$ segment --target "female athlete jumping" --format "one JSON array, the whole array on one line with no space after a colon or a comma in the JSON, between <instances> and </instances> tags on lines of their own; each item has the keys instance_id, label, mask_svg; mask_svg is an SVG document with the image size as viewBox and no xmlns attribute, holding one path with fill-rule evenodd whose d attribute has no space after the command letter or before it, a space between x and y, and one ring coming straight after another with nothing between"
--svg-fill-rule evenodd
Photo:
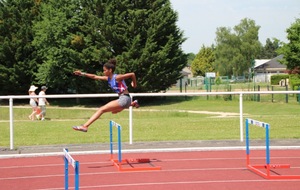
<instances>
[{"instance_id":1,"label":"female athlete jumping","mask_svg":"<svg viewBox=\"0 0 300 190\"><path fill-rule=\"evenodd\" d=\"M100 76L88 73L85 73L78 70L74 72L74 74L79 76L83 76L96 80L101 80L108 81L108 83L111 88L114 92L118 93L119 97L117 100L115 100L111 101L98 109L85 124L78 126L73 126L73 129L79 131L86 132L88 131L88 127L95 121L104 113L108 112L117 113L121 111L126 108L133 106L137 108L139 107L138 103L136 100L132 102L131 103L131 98L125 82L124 80L126 79L130 79L132 80L131 84L134 89L137 85L135 73L118 74L114 74L114 73L116 66L116 59L111 59L106 63L104 64L103 69L104 76Z\"/></svg>"}]
</instances>

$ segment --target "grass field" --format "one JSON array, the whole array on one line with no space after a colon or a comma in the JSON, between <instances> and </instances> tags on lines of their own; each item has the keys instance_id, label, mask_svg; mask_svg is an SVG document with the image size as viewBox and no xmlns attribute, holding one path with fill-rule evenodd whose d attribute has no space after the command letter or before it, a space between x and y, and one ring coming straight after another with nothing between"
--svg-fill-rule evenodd
<instances>
[{"instance_id":1,"label":"grass field","mask_svg":"<svg viewBox=\"0 0 300 190\"><path fill-rule=\"evenodd\" d=\"M222 99L210 100L206 100L206 97L170 97L163 98L154 102L146 99L140 101L141 105L140 109L134 109L133 116L133 141L173 141L196 140L237 140L240 138L239 123L239 104L238 100L226 101ZM129 113L127 110L117 114L106 113L101 118L91 125L87 133L78 132L71 129L72 126L84 123L95 111L96 107L87 106L73 107L67 106L61 107L57 101L56 105L47 107L47 121L31 121L27 118L31 111L30 106L14 106L14 143L15 147L33 145L66 144L97 143L109 141L109 120L113 120L122 125L122 140L128 142L128 136ZM262 102L244 101L244 118L250 118L269 123L271 126L270 139L300 139L300 134L299 126L300 120L300 104L296 103L282 103ZM0 106L0 147L9 147L9 108L6 106ZM263 139L265 133L260 127L253 127L251 130L251 138L256 139Z\"/></svg>"}]
</instances>

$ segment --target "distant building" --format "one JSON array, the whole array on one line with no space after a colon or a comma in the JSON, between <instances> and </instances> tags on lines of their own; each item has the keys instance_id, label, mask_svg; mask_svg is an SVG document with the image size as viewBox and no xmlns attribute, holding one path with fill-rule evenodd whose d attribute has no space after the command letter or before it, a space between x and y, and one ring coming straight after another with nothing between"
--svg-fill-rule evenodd
<instances>
[{"instance_id":1,"label":"distant building","mask_svg":"<svg viewBox=\"0 0 300 190\"><path fill-rule=\"evenodd\" d=\"M271 77L273 75L282 74L286 73L286 65L281 64L278 60L282 59L284 55L280 55L272 59L256 59L255 62L254 70L255 74L254 81L257 82L266 82L270 83Z\"/></svg>"},{"instance_id":2,"label":"distant building","mask_svg":"<svg viewBox=\"0 0 300 190\"><path fill-rule=\"evenodd\" d=\"M192 78L193 76L191 69L192 68L188 66L184 68L183 68L182 72L183 76L187 76L188 78Z\"/></svg>"},{"instance_id":3,"label":"distant building","mask_svg":"<svg viewBox=\"0 0 300 190\"><path fill-rule=\"evenodd\" d=\"M179 87L181 86L179 85L185 86L183 85L188 84L188 80L192 75L192 73L189 67L185 67L180 73L181 73L182 77L181 79L177 80L177 82L176 86Z\"/></svg>"}]
</instances>

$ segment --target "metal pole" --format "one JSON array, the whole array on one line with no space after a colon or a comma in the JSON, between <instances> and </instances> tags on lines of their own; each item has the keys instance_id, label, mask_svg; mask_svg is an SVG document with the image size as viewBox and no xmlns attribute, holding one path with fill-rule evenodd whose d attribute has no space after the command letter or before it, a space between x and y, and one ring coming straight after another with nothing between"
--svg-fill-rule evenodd
<instances>
[{"instance_id":1,"label":"metal pole","mask_svg":"<svg viewBox=\"0 0 300 190\"><path fill-rule=\"evenodd\" d=\"M14 148L14 133L13 118L13 98L10 98L9 100L9 104L10 120L10 150L13 150Z\"/></svg>"},{"instance_id":2,"label":"metal pole","mask_svg":"<svg viewBox=\"0 0 300 190\"><path fill-rule=\"evenodd\" d=\"M272 94L272 102L274 102L274 94ZM271 87L272 91L274 91L274 86Z\"/></svg>"},{"instance_id":3,"label":"metal pole","mask_svg":"<svg viewBox=\"0 0 300 190\"><path fill-rule=\"evenodd\" d=\"M79 163L77 160L75 163L75 190L79 190Z\"/></svg>"},{"instance_id":4,"label":"metal pole","mask_svg":"<svg viewBox=\"0 0 300 190\"><path fill-rule=\"evenodd\" d=\"M249 126L248 119L246 119L246 124L245 122L246 128L246 148L247 162L247 167L250 163L250 155L249 157L250 153L249 145L250 147L249 142Z\"/></svg>"},{"instance_id":5,"label":"metal pole","mask_svg":"<svg viewBox=\"0 0 300 190\"><path fill-rule=\"evenodd\" d=\"M119 163L123 162L122 161L122 154L121 149L122 151L121 144L121 127L122 126L118 125L118 155Z\"/></svg>"},{"instance_id":6,"label":"metal pole","mask_svg":"<svg viewBox=\"0 0 300 190\"><path fill-rule=\"evenodd\" d=\"M257 97L257 101L260 102L260 94L258 94ZM259 84L257 90L260 91L260 86Z\"/></svg>"},{"instance_id":7,"label":"metal pole","mask_svg":"<svg viewBox=\"0 0 300 190\"><path fill-rule=\"evenodd\" d=\"M270 147L269 142L269 124L266 124L265 128L266 134L266 164L270 164L270 150L269 145Z\"/></svg>"},{"instance_id":8,"label":"metal pole","mask_svg":"<svg viewBox=\"0 0 300 190\"><path fill-rule=\"evenodd\" d=\"M129 144L132 144L133 142L133 108L131 105L129 108Z\"/></svg>"},{"instance_id":9,"label":"metal pole","mask_svg":"<svg viewBox=\"0 0 300 190\"><path fill-rule=\"evenodd\" d=\"M112 130L113 124L111 120L110 122L110 148L111 160L113 157L113 137Z\"/></svg>"},{"instance_id":10,"label":"metal pole","mask_svg":"<svg viewBox=\"0 0 300 190\"><path fill-rule=\"evenodd\" d=\"M240 93L239 101L240 105L240 141L243 142L243 95L244 94Z\"/></svg>"},{"instance_id":11,"label":"metal pole","mask_svg":"<svg viewBox=\"0 0 300 190\"><path fill-rule=\"evenodd\" d=\"M68 178L69 173L68 168L68 161L66 157L67 156L64 156L64 160L65 174L65 190L68 190L68 185L69 187L68 182L69 181ZM68 153L68 149L64 149L67 151Z\"/></svg>"},{"instance_id":12,"label":"metal pole","mask_svg":"<svg viewBox=\"0 0 300 190\"><path fill-rule=\"evenodd\" d=\"M286 103L288 103L288 94L286 94ZM288 91L288 85L284 86L286 87L286 91Z\"/></svg>"}]
</instances>

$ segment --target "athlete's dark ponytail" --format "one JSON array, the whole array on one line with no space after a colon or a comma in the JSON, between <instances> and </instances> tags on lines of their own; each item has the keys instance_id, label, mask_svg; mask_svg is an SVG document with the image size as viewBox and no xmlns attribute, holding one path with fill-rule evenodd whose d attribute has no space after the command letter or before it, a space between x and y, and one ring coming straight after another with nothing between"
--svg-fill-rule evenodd
<instances>
[{"instance_id":1,"label":"athlete's dark ponytail","mask_svg":"<svg viewBox=\"0 0 300 190\"><path fill-rule=\"evenodd\" d=\"M113 72L115 71L116 63L117 62L115 58L111 58L113 59L108 60L108 62L104 64L104 68L105 67L108 69L112 69L112 73Z\"/></svg>"}]
</instances>

